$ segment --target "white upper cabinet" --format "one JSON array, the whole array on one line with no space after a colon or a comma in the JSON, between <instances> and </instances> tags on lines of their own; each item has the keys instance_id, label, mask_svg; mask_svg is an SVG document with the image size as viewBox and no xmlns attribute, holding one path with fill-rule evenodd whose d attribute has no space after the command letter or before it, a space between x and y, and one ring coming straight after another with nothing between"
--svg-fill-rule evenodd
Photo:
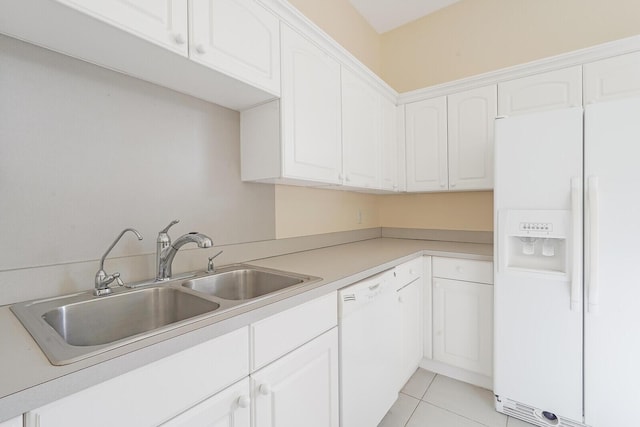
<instances>
[{"instance_id":1,"label":"white upper cabinet","mask_svg":"<svg viewBox=\"0 0 640 427\"><path fill-rule=\"evenodd\" d=\"M494 149L494 122L497 112L497 99L496 86L492 85L463 92L448 96L448 156L449 190L470 190L493 189Z\"/></svg>"},{"instance_id":2,"label":"white upper cabinet","mask_svg":"<svg viewBox=\"0 0 640 427\"><path fill-rule=\"evenodd\" d=\"M340 64L326 53L294 30L284 24L281 29L282 35L282 79L281 98L282 120L282 137L284 158L283 175L290 178L316 181L320 183L339 184L342 165L341 124L341 89Z\"/></svg>"},{"instance_id":3,"label":"white upper cabinet","mask_svg":"<svg viewBox=\"0 0 640 427\"><path fill-rule=\"evenodd\" d=\"M446 96L412 103L405 105L406 113L406 157L407 191L446 191L448 187L447 154L447 117Z\"/></svg>"},{"instance_id":4,"label":"white upper cabinet","mask_svg":"<svg viewBox=\"0 0 640 427\"><path fill-rule=\"evenodd\" d=\"M253 0L189 0L189 55L195 61L214 68L276 94L280 94L280 71L279 62L280 54L279 19Z\"/></svg>"},{"instance_id":5,"label":"white upper cabinet","mask_svg":"<svg viewBox=\"0 0 640 427\"><path fill-rule=\"evenodd\" d=\"M582 66L576 66L550 72L534 75L505 82L498 85L498 116L506 116L548 110L582 106Z\"/></svg>"},{"instance_id":6,"label":"white upper cabinet","mask_svg":"<svg viewBox=\"0 0 640 427\"><path fill-rule=\"evenodd\" d=\"M279 19L258 2L250 0L39 0L6 0L0 3L0 33L4 34L131 76L236 110L241 110L270 101L279 96Z\"/></svg>"},{"instance_id":7,"label":"white upper cabinet","mask_svg":"<svg viewBox=\"0 0 640 427\"><path fill-rule=\"evenodd\" d=\"M342 67L342 136L343 158L343 185L348 186L366 188L381 188L381 138L382 128L381 118L382 114L381 95L362 79L345 67Z\"/></svg>"},{"instance_id":8,"label":"white upper cabinet","mask_svg":"<svg viewBox=\"0 0 640 427\"><path fill-rule=\"evenodd\" d=\"M493 123L496 116L497 102L495 84L451 95L405 104L406 176L408 192L462 190L478 190L493 189Z\"/></svg>"},{"instance_id":9,"label":"white upper cabinet","mask_svg":"<svg viewBox=\"0 0 640 427\"><path fill-rule=\"evenodd\" d=\"M640 96L640 52L628 54L590 63L585 64L583 69L584 77L584 104L607 101L622 98L636 96Z\"/></svg>"},{"instance_id":10,"label":"white upper cabinet","mask_svg":"<svg viewBox=\"0 0 640 427\"><path fill-rule=\"evenodd\" d=\"M186 56L188 55L188 45L187 0L142 0L133 2L128 0L114 0L110 1L98 0L58 0L59 2L109 23L128 32L133 33L140 37Z\"/></svg>"},{"instance_id":11,"label":"white upper cabinet","mask_svg":"<svg viewBox=\"0 0 640 427\"><path fill-rule=\"evenodd\" d=\"M400 191L399 184L399 153L398 130L398 107L391 101L383 97L381 99L381 120L382 128L381 133L382 137L381 144L381 176L380 189L390 191Z\"/></svg>"}]
</instances>

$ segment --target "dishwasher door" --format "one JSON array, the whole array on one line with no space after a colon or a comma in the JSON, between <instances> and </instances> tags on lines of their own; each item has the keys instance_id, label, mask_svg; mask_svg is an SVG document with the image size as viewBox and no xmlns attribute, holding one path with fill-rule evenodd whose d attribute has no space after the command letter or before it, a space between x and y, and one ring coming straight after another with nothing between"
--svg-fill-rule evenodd
<instances>
[{"instance_id":1,"label":"dishwasher door","mask_svg":"<svg viewBox=\"0 0 640 427\"><path fill-rule=\"evenodd\" d=\"M399 314L396 309L396 295L393 283L393 271L391 270L364 280L339 291L340 384L341 388L341 398L340 413L341 427L377 426L397 398L398 392L394 374L399 360Z\"/></svg>"}]
</instances>

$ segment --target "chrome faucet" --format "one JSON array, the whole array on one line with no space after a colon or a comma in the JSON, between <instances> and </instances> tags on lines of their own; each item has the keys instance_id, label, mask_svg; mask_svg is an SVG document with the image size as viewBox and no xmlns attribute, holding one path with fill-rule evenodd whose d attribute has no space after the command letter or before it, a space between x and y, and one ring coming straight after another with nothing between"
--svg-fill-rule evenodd
<instances>
[{"instance_id":1,"label":"chrome faucet","mask_svg":"<svg viewBox=\"0 0 640 427\"><path fill-rule=\"evenodd\" d=\"M179 249L184 245L190 243L196 243L199 248L210 248L213 244L212 240L207 236L203 234L195 232L188 233L180 237L172 244L168 231L171 227L179 222L179 220L174 220L158 234L156 252L156 271L157 269L156 281L162 281L170 279L172 274L172 263Z\"/></svg>"},{"instance_id":2,"label":"chrome faucet","mask_svg":"<svg viewBox=\"0 0 640 427\"><path fill-rule=\"evenodd\" d=\"M132 228L125 228L118 236L109 247L103 255L100 262L100 268L95 276L95 283L94 296L100 296L110 294L113 290L108 286L115 280L119 287L124 285L120 277L120 273L114 273L110 275L107 274L104 269L104 264L106 257L127 231L130 231L138 237L138 240L142 240L143 238L138 231Z\"/></svg>"}]
</instances>

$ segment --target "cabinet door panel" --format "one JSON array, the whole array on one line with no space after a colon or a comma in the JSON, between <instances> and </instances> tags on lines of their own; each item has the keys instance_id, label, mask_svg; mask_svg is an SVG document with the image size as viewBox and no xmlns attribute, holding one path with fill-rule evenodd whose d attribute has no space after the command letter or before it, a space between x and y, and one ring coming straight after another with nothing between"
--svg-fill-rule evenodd
<instances>
[{"instance_id":1,"label":"cabinet door panel","mask_svg":"<svg viewBox=\"0 0 640 427\"><path fill-rule=\"evenodd\" d=\"M493 286L445 279L433 278L433 326L434 330L433 359L455 366L489 376L492 375L492 364Z\"/></svg>"},{"instance_id":2,"label":"cabinet door panel","mask_svg":"<svg viewBox=\"0 0 640 427\"><path fill-rule=\"evenodd\" d=\"M106 1L102 0L59 0L60 2L97 18L152 42L184 55L188 55L187 38L187 0L141 0L137 1L121 0Z\"/></svg>"},{"instance_id":3,"label":"cabinet door panel","mask_svg":"<svg viewBox=\"0 0 640 427\"><path fill-rule=\"evenodd\" d=\"M494 122L497 112L497 99L496 86L492 85L448 96L448 156L449 186L450 190L493 189Z\"/></svg>"},{"instance_id":4,"label":"cabinet door panel","mask_svg":"<svg viewBox=\"0 0 640 427\"><path fill-rule=\"evenodd\" d=\"M252 0L190 0L189 6L190 26L190 57L196 61L212 67L276 94L280 93L280 66L279 22L277 17Z\"/></svg>"},{"instance_id":5,"label":"cabinet door panel","mask_svg":"<svg viewBox=\"0 0 640 427\"><path fill-rule=\"evenodd\" d=\"M249 377L231 386L162 425L164 427L250 427L250 406L249 394L250 390L249 381Z\"/></svg>"},{"instance_id":6,"label":"cabinet door panel","mask_svg":"<svg viewBox=\"0 0 640 427\"><path fill-rule=\"evenodd\" d=\"M342 137L344 185L365 188L380 188L381 152L381 97L376 91L360 78L346 68L342 66Z\"/></svg>"},{"instance_id":7,"label":"cabinet door panel","mask_svg":"<svg viewBox=\"0 0 640 427\"><path fill-rule=\"evenodd\" d=\"M253 427L338 427L338 344L337 329L336 327L298 349L252 375Z\"/></svg>"},{"instance_id":8,"label":"cabinet door panel","mask_svg":"<svg viewBox=\"0 0 640 427\"><path fill-rule=\"evenodd\" d=\"M339 175L342 168L341 121L340 64L309 41L286 25L282 25L282 96L281 100L282 116L282 131L284 158L284 177L304 179L340 185Z\"/></svg>"},{"instance_id":9,"label":"cabinet door panel","mask_svg":"<svg viewBox=\"0 0 640 427\"><path fill-rule=\"evenodd\" d=\"M549 110L582 106L582 72L580 66L568 68L517 79L498 84L498 116L505 116Z\"/></svg>"},{"instance_id":10,"label":"cabinet door panel","mask_svg":"<svg viewBox=\"0 0 640 427\"><path fill-rule=\"evenodd\" d=\"M448 189L447 155L447 136L446 97L432 99L413 103L405 105L406 113L406 137L407 179L407 191L444 191Z\"/></svg>"},{"instance_id":11,"label":"cabinet door panel","mask_svg":"<svg viewBox=\"0 0 640 427\"><path fill-rule=\"evenodd\" d=\"M584 65L584 103L587 104L635 96L640 96L640 52L636 52L629 54L623 55L587 64Z\"/></svg>"}]
</instances>

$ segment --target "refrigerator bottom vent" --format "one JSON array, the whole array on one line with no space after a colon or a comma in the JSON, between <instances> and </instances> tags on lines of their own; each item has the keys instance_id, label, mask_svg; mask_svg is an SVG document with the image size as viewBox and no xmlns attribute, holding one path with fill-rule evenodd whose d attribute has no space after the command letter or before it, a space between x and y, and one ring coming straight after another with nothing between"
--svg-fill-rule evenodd
<instances>
[{"instance_id":1,"label":"refrigerator bottom vent","mask_svg":"<svg viewBox=\"0 0 640 427\"><path fill-rule=\"evenodd\" d=\"M520 419L534 425L541 427L547 427L551 426L560 427L589 427L584 424L558 416L556 420L548 420L543 415L543 410L539 409L502 397L496 396L496 410L512 417Z\"/></svg>"}]
</instances>

